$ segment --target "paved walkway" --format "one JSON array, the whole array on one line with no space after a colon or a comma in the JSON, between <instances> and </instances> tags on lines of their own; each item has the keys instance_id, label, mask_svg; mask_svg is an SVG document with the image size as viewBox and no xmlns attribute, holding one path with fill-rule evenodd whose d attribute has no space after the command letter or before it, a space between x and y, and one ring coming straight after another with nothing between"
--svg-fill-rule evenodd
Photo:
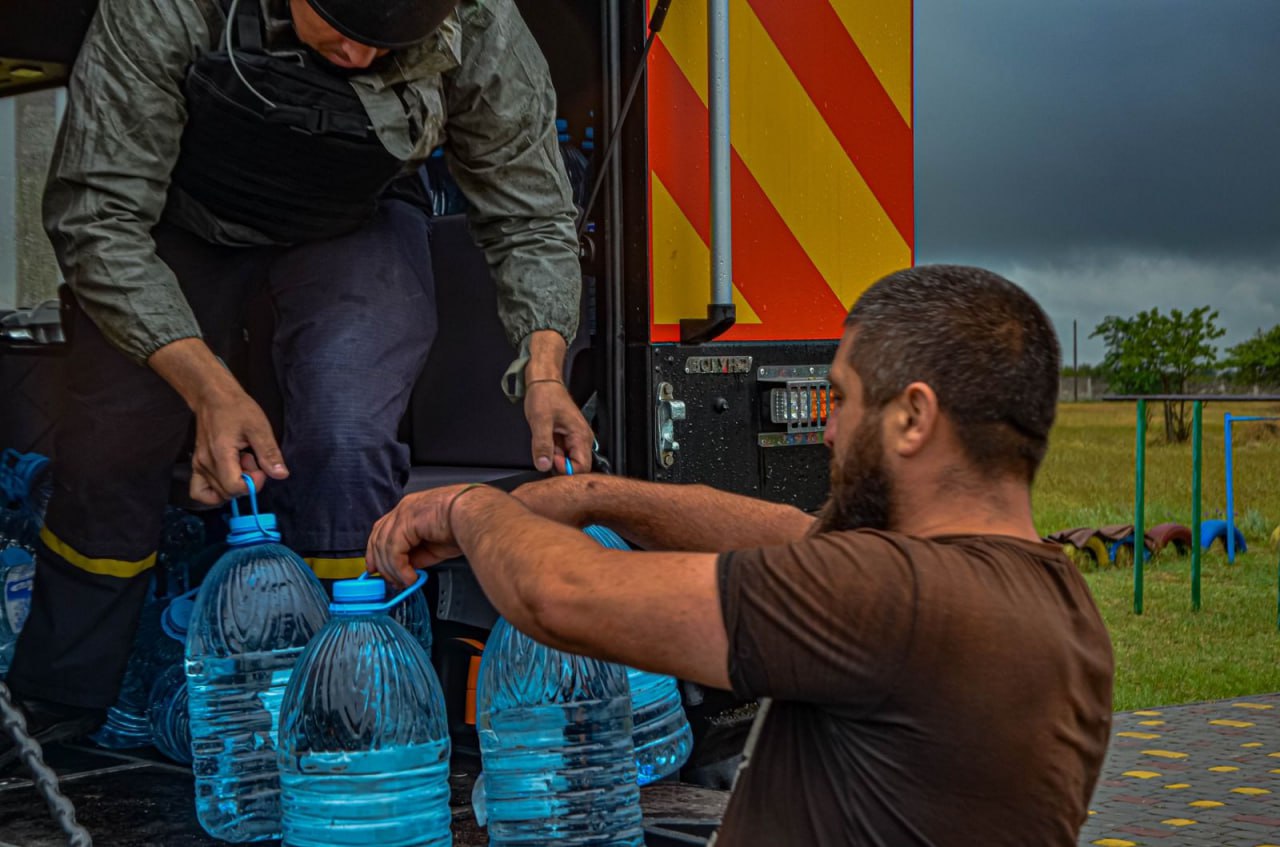
<instances>
[{"instance_id":1,"label":"paved walkway","mask_svg":"<svg viewBox=\"0 0 1280 847\"><path fill-rule=\"evenodd\" d=\"M1280 693L1116 714L1108 758L1090 809L1090 817L1081 834L1080 845L1107 847L1209 847L1280 847Z\"/></svg>"}]
</instances>

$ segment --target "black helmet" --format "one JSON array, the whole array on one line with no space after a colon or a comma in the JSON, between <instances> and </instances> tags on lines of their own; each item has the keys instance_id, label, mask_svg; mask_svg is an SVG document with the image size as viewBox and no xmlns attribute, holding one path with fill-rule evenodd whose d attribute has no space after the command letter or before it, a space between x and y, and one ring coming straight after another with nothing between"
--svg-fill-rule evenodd
<instances>
[{"instance_id":1,"label":"black helmet","mask_svg":"<svg viewBox=\"0 0 1280 847\"><path fill-rule=\"evenodd\" d=\"M306 0L316 13L341 34L361 44L386 49L401 49L420 43L439 27L458 4L460 0Z\"/></svg>"}]
</instances>

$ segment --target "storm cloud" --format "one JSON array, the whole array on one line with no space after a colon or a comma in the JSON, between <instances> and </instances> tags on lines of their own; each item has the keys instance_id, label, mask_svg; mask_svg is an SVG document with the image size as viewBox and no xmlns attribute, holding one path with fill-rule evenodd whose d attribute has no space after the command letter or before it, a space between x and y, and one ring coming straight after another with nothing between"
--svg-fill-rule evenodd
<instances>
[{"instance_id":1,"label":"storm cloud","mask_svg":"<svg viewBox=\"0 0 1280 847\"><path fill-rule=\"evenodd\" d=\"M1080 321L1081 362L1100 359L1101 349L1087 334L1106 314L1128 315L1151 306L1189 309L1206 303L1220 309L1224 348L1280 321L1280 1L1259 0L915 0L915 132L917 179L917 261L981 263L1021 283L1040 299L1057 323L1069 356L1071 321Z\"/></svg>"}]
</instances>

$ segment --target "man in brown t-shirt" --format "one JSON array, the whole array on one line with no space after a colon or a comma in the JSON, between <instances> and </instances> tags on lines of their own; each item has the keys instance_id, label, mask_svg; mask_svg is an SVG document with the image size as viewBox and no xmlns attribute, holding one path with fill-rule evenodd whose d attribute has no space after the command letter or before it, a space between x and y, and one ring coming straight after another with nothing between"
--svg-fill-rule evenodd
<instances>
[{"instance_id":1,"label":"man in brown t-shirt","mask_svg":"<svg viewBox=\"0 0 1280 847\"><path fill-rule=\"evenodd\" d=\"M1056 547L1041 543L1032 521L1030 486L1044 453L1056 406L1060 352L1051 325L1039 306L1013 283L980 269L937 265L899 272L876 283L854 304L831 371L834 404L825 435L832 454L831 496L817 519L795 509L696 486L669 486L595 475L550 479L508 494L466 485L409 496L376 526L369 545L369 567L402 582L413 570L464 551L491 601L515 626L549 645L764 698L716 845L1074 845L1103 760L1109 730L1113 663L1107 633L1081 576ZM591 523L609 524L648 552L605 551L574 528Z\"/></svg>"}]
</instances>

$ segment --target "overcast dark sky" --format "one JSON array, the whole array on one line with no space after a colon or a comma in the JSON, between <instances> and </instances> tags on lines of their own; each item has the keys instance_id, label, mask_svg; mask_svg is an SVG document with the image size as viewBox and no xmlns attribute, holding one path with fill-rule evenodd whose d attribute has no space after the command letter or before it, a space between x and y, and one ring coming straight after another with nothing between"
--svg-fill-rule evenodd
<instances>
[{"instance_id":1,"label":"overcast dark sky","mask_svg":"<svg viewBox=\"0 0 1280 847\"><path fill-rule=\"evenodd\" d=\"M1058 325L1069 362L1072 319L1079 320L1081 362L1098 361L1102 348L1087 334L1107 314L1129 315L1151 306L1188 309L1209 303L1220 310L1224 347L1280 322L1280 0L915 0L915 132L917 179L917 263L960 262L986 265L1021 283L1039 299Z\"/></svg>"}]
</instances>

